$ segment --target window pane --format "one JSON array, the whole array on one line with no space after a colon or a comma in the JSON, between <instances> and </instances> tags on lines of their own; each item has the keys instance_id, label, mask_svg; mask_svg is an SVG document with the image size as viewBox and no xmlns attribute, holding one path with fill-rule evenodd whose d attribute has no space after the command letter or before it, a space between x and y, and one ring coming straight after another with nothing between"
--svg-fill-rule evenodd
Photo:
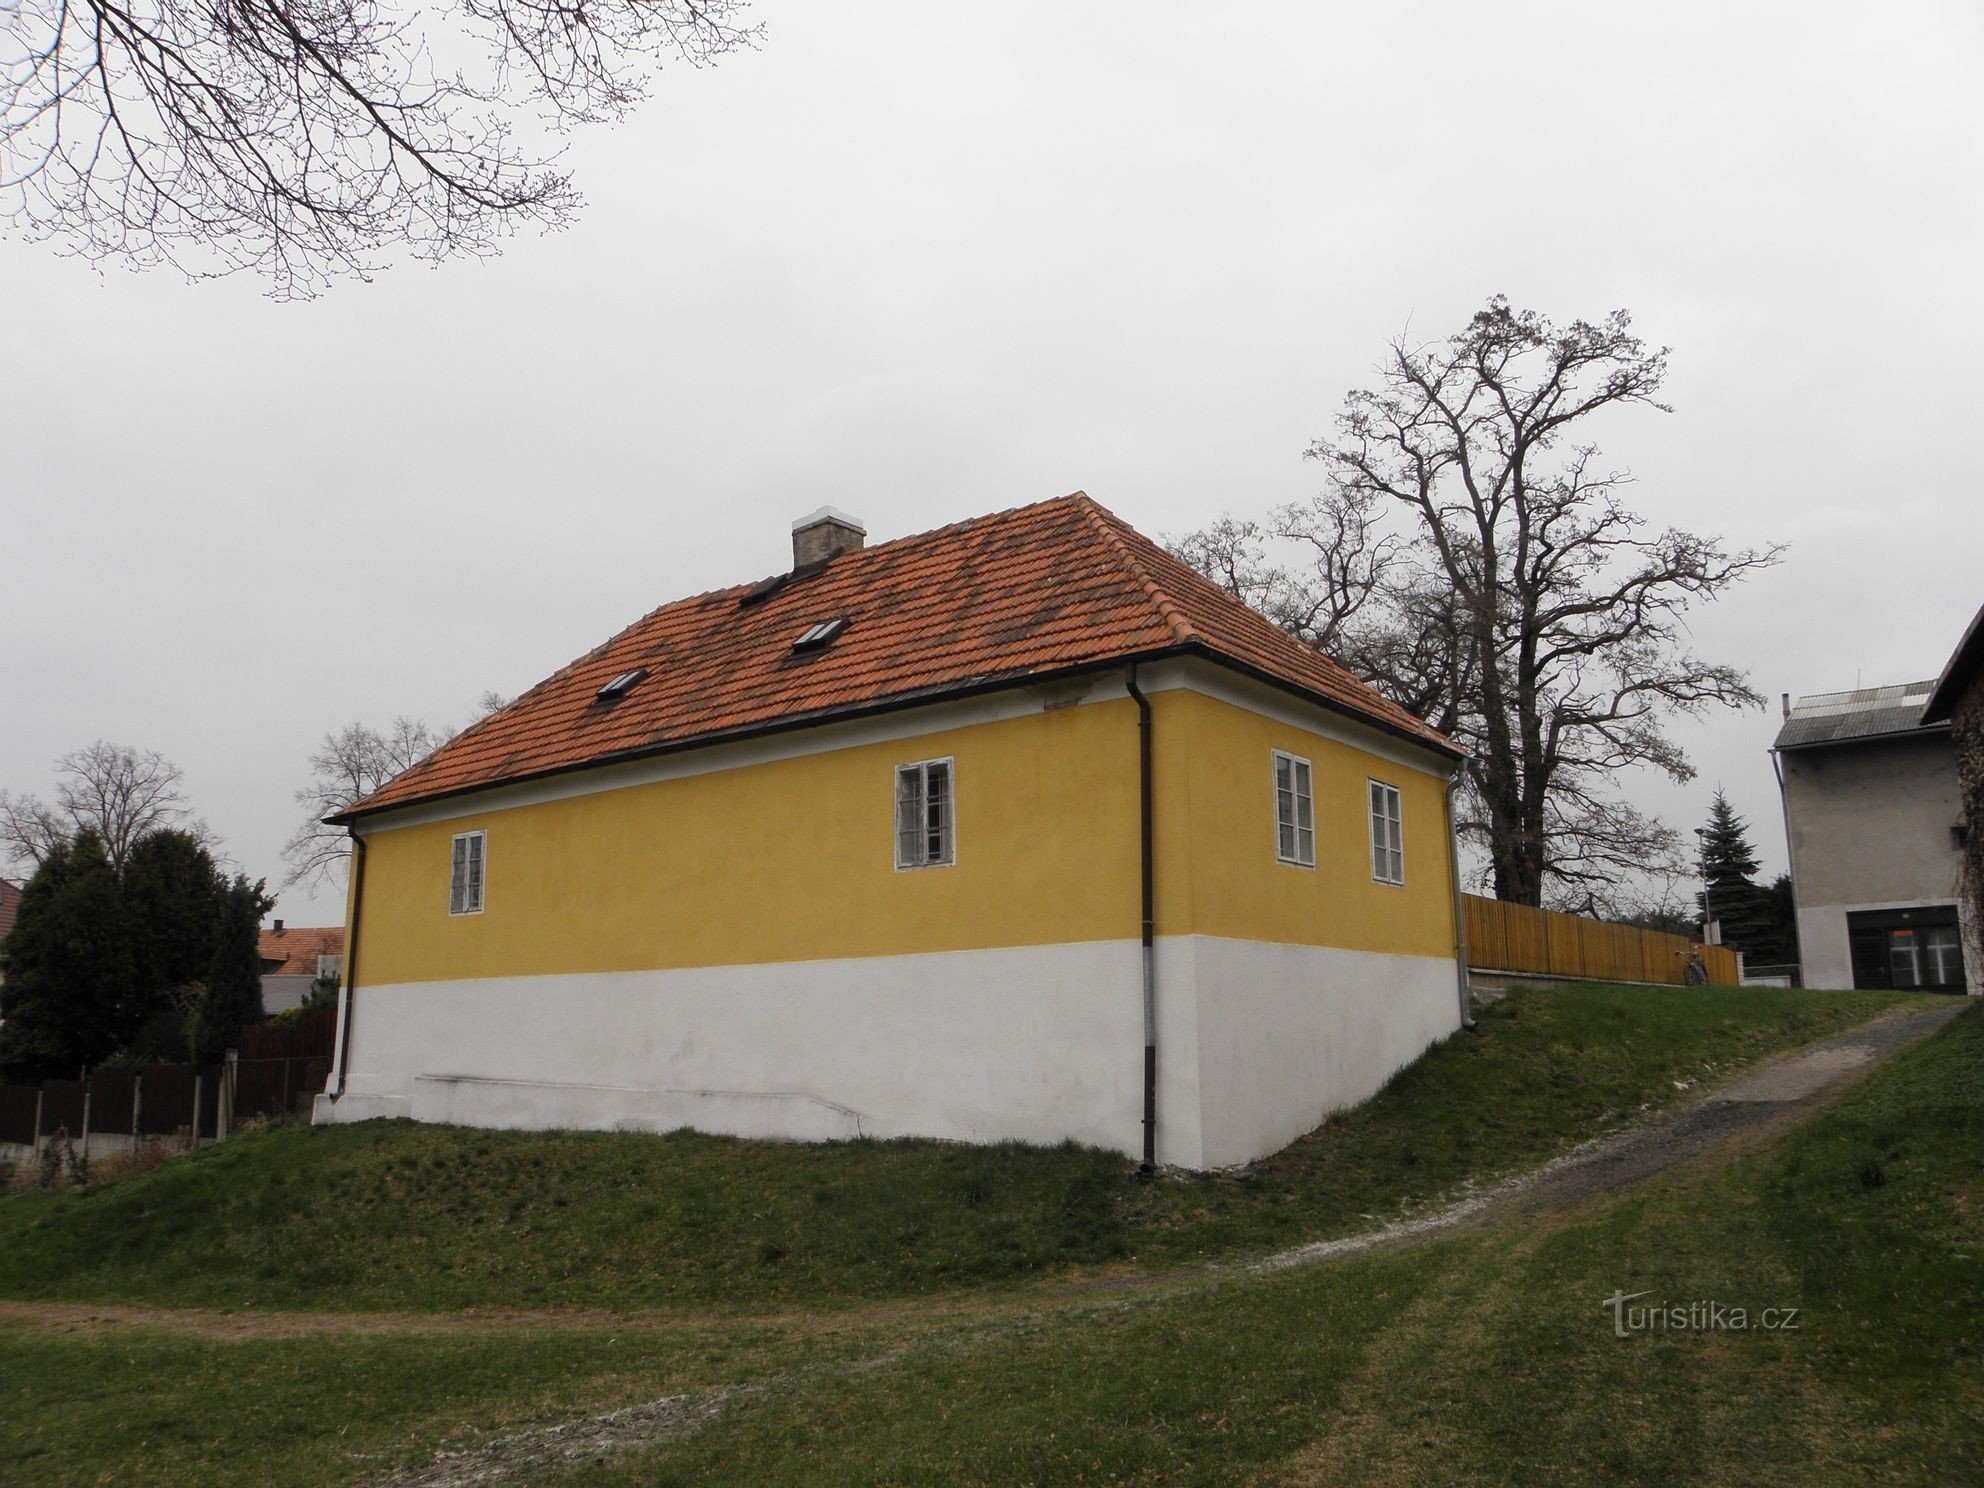
<instances>
[{"instance_id":1,"label":"window pane","mask_svg":"<svg viewBox=\"0 0 1984 1488\"><path fill-rule=\"evenodd\" d=\"M1912 929L1898 929L1890 932L1889 941L1891 969L1894 987L1915 987L1921 985L1917 960L1915 935Z\"/></svg>"},{"instance_id":2,"label":"window pane","mask_svg":"<svg viewBox=\"0 0 1984 1488\"><path fill-rule=\"evenodd\" d=\"M949 824L950 810L949 765L942 763L933 763L925 767L927 805L925 829L927 842L926 862L943 863L949 860Z\"/></svg>"},{"instance_id":3,"label":"window pane","mask_svg":"<svg viewBox=\"0 0 1984 1488\"><path fill-rule=\"evenodd\" d=\"M1957 931L1952 927L1943 926L1927 928L1922 935L1922 952L1927 985L1954 986L1961 983L1961 957Z\"/></svg>"},{"instance_id":4,"label":"window pane","mask_svg":"<svg viewBox=\"0 0 1984 1488\"><path fill-rule=\"evenodd\" d=\"M1281 860L1312 867L1314 861L1314 815L1311 788L1311 768L1306 761L1276 752L1273 756L1275 789L1276 851Z\"/></svg>"},{"instance_id":5,"label":"window pane","mask_svg":"<svg viewBox=\"0 0 1984 1488\"><path fill-rule=\"evenodd\" d=\"M919 766L899 767L897 774L897 865L905 867L920 866L922 862L923 772Z\"/></svg>"}]
</instances>

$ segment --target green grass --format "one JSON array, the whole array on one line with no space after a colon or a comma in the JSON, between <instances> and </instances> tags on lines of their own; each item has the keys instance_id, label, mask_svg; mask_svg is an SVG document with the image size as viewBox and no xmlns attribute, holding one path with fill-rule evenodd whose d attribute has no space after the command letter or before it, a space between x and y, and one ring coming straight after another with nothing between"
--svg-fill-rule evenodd
<instances>
[{"instance_id":1,"label":"green grass","mask_svg":"<svg viewBox=\"0 0 1984 1488\"><path fill-rule=\"evenodd\" d=\"M801 1299L904 1295L991 1284L1119 1261L1170 1267L1354 1230L1472 1182L1540 1160L1741 1061L1859 1022L1900 999L1891 994L1712 989L1522 989L1486 1010L1480 1035L1455 1035L1401 1073L1378 1097L1243 1173L1138 1182L1122 1157L1089 1149L875 1141L804 1147L680 1134L519 1134L382 1122L330 1128L287 1127L243 1135L129 1181L68 1192L0 1196L0 1296L344 1310L562 1306L649 1307L721 1301L765 1306Z\"/></svg>"},{"instance_id":2,"label":"green grass","mask_svg":"<svg viewBox=\"0 0 1984 1488\"><path fill-rule=\"evenodd\" d=\"M585 1488L700 1482L809 1484L924 1483L1466 1484L1805 1485L1830 1481L1943 1485L1984 1480L1984 1013L1973 1012L1770 1151L1669 1179L1571 1216L1128 1308L1111 1318L1074 1317L960 1357L917 1357L890 1375L768 1400L656 1452L591 1468L568 1480ZM1644 1289L1663 1302L1799 1309L1796 1330L1614 1332L1605 1297Z\"/></svg>"},{"instance_id":3,"label":"green grass","mask_svg":"<svg viewBox=\"0 0 1984 1488\"><path fill-rule=\"evenodd\" d=\"M0 1482L14 1485L109 1482L274 1488L340 1482L426 1462L436 1449L455 1449L527 1423L570 1419L689 1388L749 1380L784 1367L791 1355L785 1335L728 1323L669 1330L482 1330L466 1333L260 1337L250 1340L190 1337L151 1327L50 1334L36 1327L0 1325ZM853 1339L815 1337L808 1344L815 1358L832 1361Z\"/></svg>"},{"instance_id":4,"label":"green grass","mask_svg":"<svg viewBox=\"0 0 1984 1488\"><path fill-rule=\"evenodd\" d=\"M142 1328L60 1334L0 1324L0 1481L27 1487L94 1481L226 1485L355 1482L485 1434L737 1379L774 1379L700 1431L632 1457L579 1465L554 1481L571 1488L675 1484L1528 1484L1777 1485L1847 1482L1943 1485L1984 1479L1984 1011L1973 1011L1768 1148L1689 1169L1587 1208L1351 1261L1112 1302L1094 1295L1029 1316L1023 1295L956 1320L890 1306L752 1323L722 1310L646 1332L589 1327L433 1335L204 1341ZM1602 1299L1617 1291L1802 1310L1793 1331L1640 1333L1617 1339Z\"/></svg>"}]
</instances>

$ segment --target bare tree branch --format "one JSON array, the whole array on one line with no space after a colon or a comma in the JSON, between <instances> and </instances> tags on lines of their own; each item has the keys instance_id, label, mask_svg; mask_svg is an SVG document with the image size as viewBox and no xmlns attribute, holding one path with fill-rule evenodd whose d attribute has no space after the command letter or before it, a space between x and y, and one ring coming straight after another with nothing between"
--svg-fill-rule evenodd
<instances>
[{"instance_id":1,"label":"bare tree branch","mask_svg":"<svg viewBox=\"0 0 1984 1488\"><path fill-rule=\"evenodd\" d=\"M311 782L295 792L295 799L305 810L305 817L282 850L289 869L281 887L335 883L343 876L349 851L349 837L343 829L326 825L323 818L343 812L419 762L457 732L451 728L432 729L424 723L401 715L382 731L357 722L325 735L319 750L310 757ZM478 701L478 720L508 706L511 700L493 691L485 691Z\"/></svg>"},{"instance_id":2,"label":"bare tree branch","mask_svg":"<svg viewBox=\"0 0 1984 1488\"><path fill-rule=\"evenodd\" d=\"M250 268L270 276L276 297L310 296L338 276L367 276L393 244L429 260L491 253L502 235L527 222L555 228L568 221L581 200L552 155L521 146L512 134L519 113L554 128L620 119L642 96L649 71L664 58L701 67L757 40L758 28L740 23L746 0L448 0L437 11L397 13L370 0L0 0L0 209L24 230L92 260L175 265L196 278Z\"/></svg>"},{"instance_id":3,"label":"bare tree branch","mask_svg":"<svg viewBox=\"0 0 1984 1488\"><path fill-rule=\"evenodd\" d=\"M1675 530L1653 532L1621 499L1631 477L1602 469L1594 446L1570 443L1571 429L1608 408L1658 408L1668 357L1633 336L1626 312L1560 328L1497 297L1458 335L1429 347L1393 342L1377 388L1349 393L1335 435L1307 452L1325 467L1330 487L1310 505L1276 514L1265 527L1228 518L1175 544L1178 554L1307 642L1325 649L1470 750L1460 826L1484 844L1496 894L1534 904L1549 896L1574 908L1618 903L1617 883L1673 861L1678 837L1613 794L1616 772L1645 767L1685 781L1694 771L1664 727L1674 716L1762 703L1739 670L1696 658L1683 643L1682 615L1780 558L1781 547L1728 552L1717 539ZM1267 552L1279 538L1286 560Z\"/></svg>"},{"instance_id":4,"label":"bare tree branch","mask_svg":"<svg viewBox=\"0 0 1984 1488\"><path fill-rule=\"evenodd\" d=\"M169 828L187 832L205 845L213 842L211 831L190 810L183 791L183 770L157 752L99 741L58 759L56 801L51 805L31 795L13 796L0 791L0 846L14 863L41 863L55 844L70 841L83 829L96 832L114 868L120 875L133 847L149 833Z\"/></svg>"}]
</instances>

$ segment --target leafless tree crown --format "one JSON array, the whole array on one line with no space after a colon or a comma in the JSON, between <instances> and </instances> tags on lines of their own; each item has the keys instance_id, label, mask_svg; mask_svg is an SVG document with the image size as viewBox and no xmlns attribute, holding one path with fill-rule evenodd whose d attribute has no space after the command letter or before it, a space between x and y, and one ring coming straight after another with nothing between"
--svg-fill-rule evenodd
<instances>
[{"instance_id":1,"label":"leafless tree crown","mask_svg":"<svg viewBox=\"0 0 1984 1488\"><path fill-rule=\"evenodd\" d=\"M343 812L431 754L455 732L449 728L433 729L424 722L401 716L383 731L358 722L325 736L318 751L310 757L311 781L294 795L307 814L282 851L289 868L282 886L331 883L344 871L350 841L344 829L325 825L323 818ZM477 721L508 706L511 700L493 691L484 691L477 703Z\"/></svg>"},{"instance_id":2,"label":"leafless tree crown","mask_svg":"<svg viewBox=\"0 0 1984 1488\"><path fill-rule=\"evenodd\" d=\"M743 0L448 0L430 12L357 0L0 0L0 205L18 226L93 260L172 265L197 276L251 268L269 275L278 298L313 294L336 276L368 274L396 243L429 260L488 253L502 234L526 222L558 227L580 202L555 156L521 143L515 132L618 119L640 98L651 67L668 58L701 66L756 40L757 28L742 24Z\"/></svg>"},{"instance_id":3,"label":"leafless tree crown","mask_svg":"<svg viewBox=\"0 0 1984 1488\"><path fill-rule=\"evenodd\" d=\"M1676 834L1617 794L1616 772L1642 765L1686 781L1693 769L1663 726L1675 714L1762 703L1739 671L1690 654L1681 616L1780 556L1779 547L1729 552L1718 539L1648 525L1622 501L1628 475L1606 469L1579 433L1590 418L1612 407L1657 407L1668 358L1633 336L1627 313L1561 327L1496 297L1455 337L1429 345L1393 342L1375 388L1349 394L1334 436L1307 451L1328 472L1325 492L1259 522L1226 519L1175 544L1180 555L1300 637L1329 652L1467 747L1467 819L1460 824L1484 846L1496 895L1525 902L1599 908L1620 880L1673 859Z\"/></svg>"},{"instance_id":4,"label":"leafless tree crown","mask_svg":"<svg viewBox=\"0 0 1984 1488\"><path fill-rule=\"evenodd\" d=\"M133 847L151 832L167 829L185 830L203 842L212 841L207 826L194 816L183 791L183 770L157 752L100 741L63 756L57 763L58 788L52 804L31 795L0 794L0 849L16 864L40 864L57 843L69 841L80 831L93 830L101 839L114 868L121 873Z\"/></svg>"}]
</instances>

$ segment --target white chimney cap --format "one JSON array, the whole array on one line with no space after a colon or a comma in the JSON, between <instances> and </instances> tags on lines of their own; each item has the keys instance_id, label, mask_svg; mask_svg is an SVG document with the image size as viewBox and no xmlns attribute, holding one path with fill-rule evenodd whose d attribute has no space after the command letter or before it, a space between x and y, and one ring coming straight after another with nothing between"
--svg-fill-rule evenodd
<instances>
[{"instance_id":1,"label":"white chimney cap","mask_svg":"<svg viewBox=\"0 0 1984 1488\"><path fill-rule=\"evenodd\" d=\"M858 519L835 507L829 505L820 507L815 511L794 521L791 530L795 533L824 522L831 522L851 528L865 536L866 526Z\"/></svg>"}]
</instances>

